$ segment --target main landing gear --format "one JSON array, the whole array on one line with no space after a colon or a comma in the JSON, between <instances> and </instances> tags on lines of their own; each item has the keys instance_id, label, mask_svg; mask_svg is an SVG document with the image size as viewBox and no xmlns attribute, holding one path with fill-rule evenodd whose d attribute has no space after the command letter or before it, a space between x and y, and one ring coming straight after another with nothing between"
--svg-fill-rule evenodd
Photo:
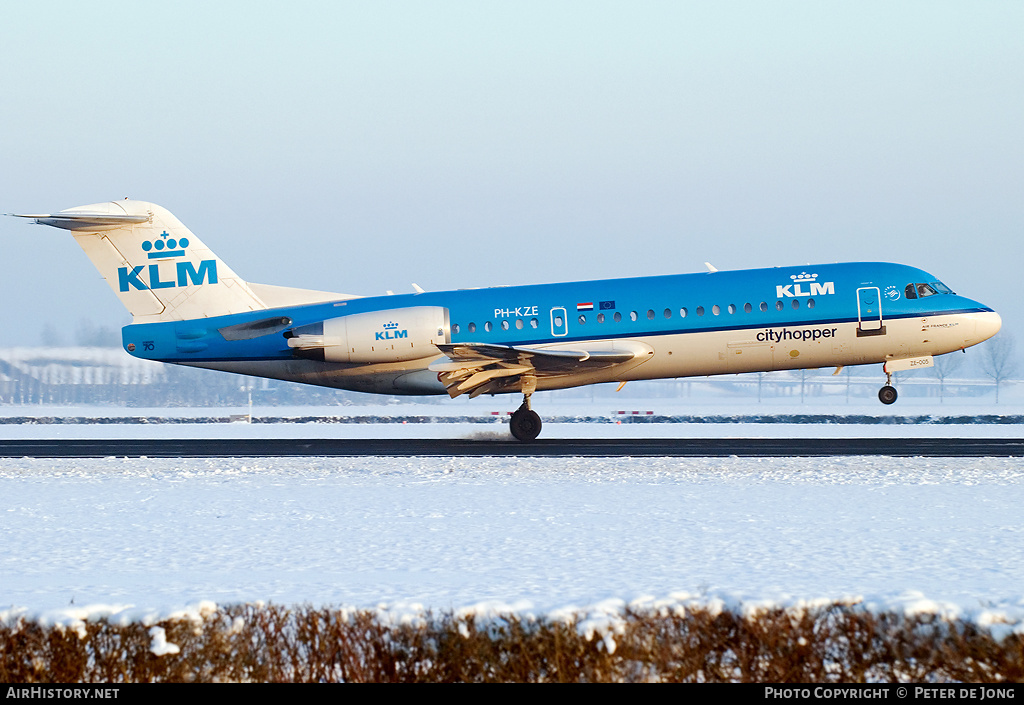
<instances>
[{"instance_id":1,"label":"main landing gear","mask_svg":"<svg viewBox=\"0 0 1024 705\"><path fill-rule=\"evenodd\" d=\"M524 442L529 442L534 440L539 436L542 426L541 418L537 413L530 408L530 394L525 394L523 403L512 415L510 422L510 430L513 436L517 439Z\"/></svg>"},{"instance_id":2,"label":"main landing gear","mask_svg":"<svg viewBox=\"0 0 1024 705\"><path fill-rule=\"evenodd\" d=\"M881 402L886 405L891 405L897 400L898 394L896 389L892 385L892 374L887 372L887 384L881 388L878 393L878 397Z\"/></svg>"}]
</instances>

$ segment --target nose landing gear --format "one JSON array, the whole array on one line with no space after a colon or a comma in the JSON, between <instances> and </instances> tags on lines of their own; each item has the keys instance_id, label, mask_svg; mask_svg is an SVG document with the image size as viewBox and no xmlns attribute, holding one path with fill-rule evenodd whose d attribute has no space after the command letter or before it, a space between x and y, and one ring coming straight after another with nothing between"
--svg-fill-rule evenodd
<instances>
[{"instance_id":1,"label":"nose landing gear","mask_svg":"<svg viewBox=\"0 0 1024 705\"><path fill-rule=\"evenodd\" d=\"M530 394L525 394L523 403L513 414L510 420L510 430L513 436L517 439L524 442L529 442L534 440L538 437L542 427L541 417L530 408Z\"/></svg>"},{"instance_id":2,"label":"nose landing gear","mask_svg":"<svg viewBox=\"0 0 1024 705\"><path fill-rule=\"evenodd\" d=\"M886 405L891 405L897 400L898 394L896 389L892 385L892 373L886 372L887 380L886 385L881 388L878 393L878 397L880 402Z\"/></svg>"}]
</instances>

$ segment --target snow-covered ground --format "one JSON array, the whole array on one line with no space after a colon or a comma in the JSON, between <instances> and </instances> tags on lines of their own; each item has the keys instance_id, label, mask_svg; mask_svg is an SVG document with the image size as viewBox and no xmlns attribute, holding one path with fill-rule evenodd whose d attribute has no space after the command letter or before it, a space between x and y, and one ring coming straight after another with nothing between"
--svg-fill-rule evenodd
<instances>
[{"instance_id":1,"label":"snow-covered ground","mask_svg":"<svg viewBox=\"0 0 1024 705\"><path fill-rule=\"evenodd\" d=\"M952 604L969 613L995 608L1018 620L1024 615L1024 459L894 459L879 457L816 459L701 459L383 458L202 460L188 459L0 460L0 588L0 607L25 607L31 612L102 603L166 610L199 600L374 606L382 601L446 609L487 601L527 604L538 610L684 592L756 602L861 596L880 605L921 604L922 597Z\"/></svg>"}]
</instances>

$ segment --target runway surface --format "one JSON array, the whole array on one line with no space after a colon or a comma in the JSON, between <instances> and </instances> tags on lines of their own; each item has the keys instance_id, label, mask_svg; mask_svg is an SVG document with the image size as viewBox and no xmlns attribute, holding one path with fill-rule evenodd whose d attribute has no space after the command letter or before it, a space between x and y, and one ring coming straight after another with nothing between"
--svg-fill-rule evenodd
<instances>
[{"instance_id":1,"label":"runway surface","mask_svg":"<svg viewBox=\"0 0 1024 705\"><path fill-rule=\"evenodd\" d=\"M514 457L762 457L893 456L901 457L1024 457L1024 439L992 438L725 438L703 439L657 438L635 439L543 439L530 443L495 440L421 439L202 439L176 439L0 440L0 457L80 458L101 457L292 457L311 456L334 457L380 456L403 457L417 456Z\"/></svg>"}]
</instances>

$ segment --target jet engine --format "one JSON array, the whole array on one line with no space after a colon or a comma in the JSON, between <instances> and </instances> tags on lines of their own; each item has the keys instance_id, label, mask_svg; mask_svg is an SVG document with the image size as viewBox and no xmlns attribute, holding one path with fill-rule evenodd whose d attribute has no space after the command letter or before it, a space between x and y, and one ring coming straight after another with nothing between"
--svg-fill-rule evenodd
<instances>
[{"instance_id":1,"label":"jet engine","mask_svg":"<svg viewBox=\"0 0 1024 705\"><path fill-rule=\"evenodd\" d=\"M296 357L331 362L360 363L377 363L400 362L431 357L441 353L435 345L450 343L450 325L448 309L442 307L422 306L346 315L292 328L284 334Z\"/></svg>"}]
</instances>

